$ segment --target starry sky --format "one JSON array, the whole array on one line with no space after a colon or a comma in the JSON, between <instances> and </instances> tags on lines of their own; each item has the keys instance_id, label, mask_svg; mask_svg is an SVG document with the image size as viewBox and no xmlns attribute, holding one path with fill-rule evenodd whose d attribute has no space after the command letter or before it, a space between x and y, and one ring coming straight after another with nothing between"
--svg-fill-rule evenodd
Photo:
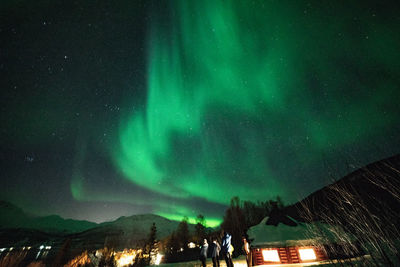
<instances>
[{"instance_id":1,"label":"starry sky","mask_svg":"<svg viewBox=\"0 0 400 267\"><path fill-rule=\"evenodd\" d=\"M100 222L134 214L155 213L179 221L184 215L192 219L199 213L204 214L210 226L219 223L232 196L239 196L241 200L264 201L280 196L285 203L292 203L360 166L400 153L400 5L384 1L212 1L127 1L5 0L0 2L0 77L1 81L0 182L0 199L7 200L34 214L58 214L66 218L83 219Z\"/></svg>"}]
</instances>

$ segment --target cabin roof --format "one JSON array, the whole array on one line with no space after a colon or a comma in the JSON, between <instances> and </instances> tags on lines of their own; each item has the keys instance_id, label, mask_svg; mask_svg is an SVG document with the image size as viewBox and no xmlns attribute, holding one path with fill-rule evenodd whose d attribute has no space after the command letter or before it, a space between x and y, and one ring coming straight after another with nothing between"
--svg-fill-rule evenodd
<instances>
[{"instance_id":1,"label":"cabin roof","mask_svg":"<svg viewBox=\"0 0 400 267\"><path fill-rule=\"evenodd\" d=\"M347 239L345 238L353 239L353 236L350 235L338 226L334 226L319 222L311 223L313 224L299 222L288 216L287 217L292 221L294 226L290 226L283 223L278 223L276 226L267 224L269 217L265 217L259 224L250 228L247 233L253 247L257 247L261 246L265 247L288 246L304 246L331 243L337 243L341 239Z\"/></svg>"}]
</instances>

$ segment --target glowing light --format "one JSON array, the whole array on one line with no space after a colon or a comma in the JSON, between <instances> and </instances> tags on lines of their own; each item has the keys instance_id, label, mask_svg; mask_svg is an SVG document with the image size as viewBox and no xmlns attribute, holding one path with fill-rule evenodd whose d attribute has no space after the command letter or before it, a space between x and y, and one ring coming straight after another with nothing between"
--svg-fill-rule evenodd
<instances>
[{"instance_id":1,"label":"glowing light","mask_svg":"<svg viewBox=\"0 0 400 267\"><path fill-rule=\"evenodd\" d=\"M175 214L195 217L199 212L207 217L220 215L213 209L228 204L231 196L238 196L243 200L264 201L279 195L291 203L299 195L306 195L324 184L320 177L325 167L320 158L321 153L328 156L326 160L334 162L346 149L361 151L375 149L364 144L381 143L383 131L392 137L398 123L399 112L392 100L398 95L396 75L399 61L394 50L383 45L396 43L396 38L388 35L388 25L377 23L378 16L357 35L348 27L353 15L345 5L335 5L304 16L302 4L293 4L287 1L185 1L168 1L166 9L154 8L146 37L145 79L139 90L144 97L133 93L120 113L119 123L112 123L113 135L104 151L109 151L117 171L137 188L146 188L153 197L145 198L140 194L113 194L97 185L91 190L90 182L96 180L84 178L86 159L92 151L79 143L72 172L71 193L76 200L126 202L137 205L151 206L151 211L158 214ZM289 181L296 181L305 173L312 173L303 187ZM372 38L366 40L353 37L363 35L367 31ZM355 67L357 76L342 65ZM329 16L330 12L343 14L340 18ZM196 200L204 200L202 205L193 205ZM290 161L293 165L278 164L283 161ZM181 213L181 205L190 212ZM296 23L288 23L287 18L293 18ZM303 166L301 172L297 171L299 163ZM370 20L365 17L360 20L366 23ZM89 129L101 129L96 124ZM51 130L56 127L37 127ZM166 13L157 17L157 12Z\"/></svg>"},{"instance_id":2,"label":"glowing light","mask_svg":"<svg viewBox=\"0 0 400 267\"><path fill-rule=\"evenodd\" d=\"M260 9L257 15L248 17L251 24L262 31L253 36L248 35L248 25L242 27L239 19L249 14L245 12L239 16L236 12L244 8L241 4L219 1L177 1L172 4L178 15L169 22L172 27L165 27L162 21L155 20L150 30L149 38L147 95L145 106L121 118L118 139L112 145L112 152L115 163L125 178L135 184L164 195L181 198L198 197L218 204L228 204L233 192L242 199L265 199L269 193L282 195L283 191L279 181L275 181L275 174L265 161L264 153L269 150L270 145L262 146L259 141L260 133L265 129L241 126L235 132L236 138L231 139L230 128L237 129L239 120L246 118L263 121L262 126L275 124L268 119L275 110L280 115L287 94L285 85L279 84L281 80L288 81L283 77L279 77L280 73L287 73L289 68L282 65L283 46L287 44L274 41L270 44L263 36L271 36L270 28L257 26L265 24L265 11ZM259 190L250 190L241 177L246 173L251 175ZM203 16L193 16L194 10L208 15L206 20ZM219 190L225 187L229 178L231 190ZM245 148L238 157L237 146ZM167 208L159 207L157 213L166 212ZM168 28L181 30L178 36ZM213 34L207 34L212 24ZM269 47L259 51L255 47ZM232 165L239 171L232 172ZM242 36L246 36L246 42L242 41ZM73 188L79 189L79 182ZM269 192L260 189L267 187ZM175 209L168 213L176 213Z\"/></svg>"},{"instance_id":3,"label":"glowing light","mask_svg":"<svg viewBox=\"0 0 400 267\"><path fill-rule=\"evenodd\" d=\"M264 261L269 262L280 262L280 260L278 252L276 249L263 249L262 252L263 257Z\"/></svg>"},{"instance_id":4,"label":"glowing light","mask_svg":"<svg viewBox=\"0 0 400 267\"><path fill-rule=\"evenodd\" d=\"M314 249L310 248L306 248L308 249L299 249L299 255L301 260L303 261L316 260L316 255Z\"/></svg>"},{"instance_id":5,"label":"glowing light","mask_svg":"<svg viewBox=\"0 0 400 267\"><path fill-rule=\"evenodd\" d=\"M41 245L40 248L41 251L44 247L44 245Z\"/></svg>"},{"instance_id":6,"label":"glowing light","mask_svg":"<svg viewBox=\"0 0 400 267\"><path fill-rule=\"evenodd\" d=\"M92 264L91 259L87 251L84 252L73 259L66 264L65 263L64 267L81 266L87 266L87 265L91 266ZM48 252L49 251L45 252L48 253Z\"/></svg>"},{"instance_id":7,"label":"glowing light","mask_svg":"<svg viewBox=\"0 0 400 267\"><path fill-rule=\"evenodd\" d=\"M118 266L120 267L125 266L130 266L133 262L137 254L140 250L138 251L131 249L129 250L125 250L121 252L116 252L114 255L117 265Z\"/></svg>"},{"instance_id":8,"label":"glowing light","mask_svg":"<svg viewBox=\"0 0 400 267\"><path fill-rule=\"evenodd\" d=\"M100 250L96 250L95 256L98 258L102 256L102 252Z\"/></svg>"},{"instance_id":9,"label":"glowing light","mask_svg":"<svg viewBox=\"0 0 400 267\"><path fill-rule=\"evenodd\" d=\"M135 255L122 255L120 259L119 258L117 262L118 266L123 266L131 264L133 262Z\"/></svg>"},{"instance_id":10,"label":"glowing light","mask_svg":"<svg viewBox=\"0 0 400 267\"><path fill-rule=\"evenodd\" d=\"M50 250L51 248L51 246L46 246L45 248L46 250Z\"/></svg>"},{"instance_id":11,"label":"glowing light","mask_svg":"<svg viewBox=\"0 0 400 267\"><path fill-rule=\"evenodd\" d=\"M159 265L161 263L162 259L162 258L165 256L161 254L157 254L156 259L154 263L156 264L154 265Z\"/></svg>"},{"instance_id":12,"label":"glowing light","mask_svg":"<svg viewBox=\"0 0 400 267\"><path fill-rule=\"evenodd\" d=\"M184 212L186 211L184 210L177 213L182 213L180 214L175 214L159 212L158 211L157 215L162 216L168 219L178 221L180 222L183 218L184 216L181 214L189 214ZM223 221L219 218L213 218L207 217L205 224L206 227L218 227L222 222ZM197 218L194 216L187 216L188 218L188 222L192 224L196 224L197 222Z\"/></svg>"},{"instance_id":13,"label":"glowing light","mask_svg":"<svg viewBox=\"0 0 400 267\"><path fill-rule=\"evenodd\" d=\"M196 246L196 244L192 242L191 241L188 245L189 248L195 248Z\"/></svg>"}]
</instances>

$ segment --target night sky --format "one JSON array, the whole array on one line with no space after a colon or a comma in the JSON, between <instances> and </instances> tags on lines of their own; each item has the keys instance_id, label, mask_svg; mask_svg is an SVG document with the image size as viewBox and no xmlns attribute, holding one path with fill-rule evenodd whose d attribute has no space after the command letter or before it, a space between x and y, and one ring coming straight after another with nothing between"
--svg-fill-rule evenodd
<instances>
[{"instance_id":1,"label":"night sky","mask_svg":"<svg viewBox=\"0 0 400 267\"><path fill-rule=\"evenodd\" d=\"M212 226L219 222L232 196L239 196L241 200L264 201L280 196L285 203L292 203L360 166L400 153L400 5L383 1L190 1L106 1L2 0L0 4L0 59L1 99L0 166L1 174L0 199L9 201L29 212L42 215L58 214L66 218L83 219L99 222L133 214L153 213L179 220L185 215L192 219L201 212Z\"/></svg>"}]
</instances>

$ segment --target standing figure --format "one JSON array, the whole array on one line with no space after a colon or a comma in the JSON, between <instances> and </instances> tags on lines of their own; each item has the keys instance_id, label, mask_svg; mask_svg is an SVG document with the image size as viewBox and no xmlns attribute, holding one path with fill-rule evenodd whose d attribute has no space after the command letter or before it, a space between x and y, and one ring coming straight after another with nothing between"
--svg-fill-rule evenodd
<instances>
[{"instance_id":1,"label":"standing figure","mask_svg":"<svg viewBox=\"0 0 400 267\"><path fill-rule=\"evenodd\" d=\"M250 266L250 247L249 242L248 242L246 237L244 235L242 239L243 241L243 249L246 255L246 258L247 266Z\"/></svg>"},{"instance_id":2,"label":"standing figure","mask_svg":"<svg viewBox=\"0 0 400 267\"><path fill-rule=\"evenodd\" d=\"M234 266L232 260L231 253L230 255L231 243L231 239L232 237L228 232L224 231L224 235L222 239L222 245L221 250L226 263L227 267L232 267Z\"/></svg>"},{"instance_id":3,"label":"standing figure","mask_svg":"<svg viewBox=\"0 0 400 267\"><path fill-rule=\"evenodd\" d=\"M202 264L203 267L206 267L206 261L207 257L208 247L207 239L204 239L204 241L200 251L200 260Z\"/></svg>"},{"instance_id":4,"label":"standing figure","mask_svg":"<svg viewBox=\"0 0 400 267\"><path fill-rule=\"evenodd\" d=\"M219 254L221 250L221 248L215 237L213 240L213 241L212 247L211 254L213 265L213 267L220 267L219 256Z\"/></svg>"}]
</instances>

